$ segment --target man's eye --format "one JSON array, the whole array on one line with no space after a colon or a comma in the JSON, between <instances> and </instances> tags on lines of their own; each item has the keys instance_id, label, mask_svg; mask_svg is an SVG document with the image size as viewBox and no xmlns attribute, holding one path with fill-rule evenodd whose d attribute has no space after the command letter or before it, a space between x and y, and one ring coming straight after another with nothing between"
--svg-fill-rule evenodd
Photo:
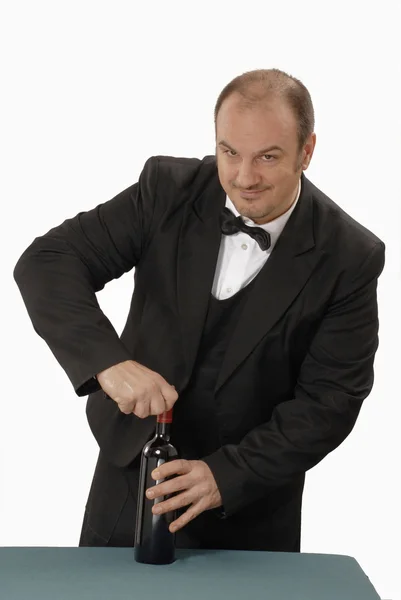
<instances>
[{"instance_id":1,"label":"man's eye","mask_svg":"<svg viewBox=\"0 0 401 600\"><path fill-rule=\"evenodd\" d=\"M272 155L266 154L265 154L261 156L265 159L266 157L269 159L265 160L263 161L265 162L272 162L276 157ZM231 150L225 150L224 153L230 155L228 156L233 157L237 156L237 153L235 151Z\"/></svg>"}]
</instances>

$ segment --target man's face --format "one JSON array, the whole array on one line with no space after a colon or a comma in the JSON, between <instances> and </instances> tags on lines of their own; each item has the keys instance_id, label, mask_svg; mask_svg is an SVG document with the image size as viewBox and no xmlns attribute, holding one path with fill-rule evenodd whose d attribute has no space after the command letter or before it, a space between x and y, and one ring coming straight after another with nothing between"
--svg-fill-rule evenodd
<instances>
[{"instance_id":1,"label":"man's face","mask_svg":"<svg viewBox=\"0 0 401 600\"><path fill-rule=\"evenodd\" d=\"M296 198L301 173L308 165L312 156L316 138L313 132L300 154L298 150L297 124L291 110L286 104L275 99L251 108L240 109L239 103L240 97L235 92L223 102L216 120L216 158L220 183L240 214L251 219L259 224L266 223L286 212ZM247 191L254 191L254 194L246 194Z\"/></svg>"}]
</instances>

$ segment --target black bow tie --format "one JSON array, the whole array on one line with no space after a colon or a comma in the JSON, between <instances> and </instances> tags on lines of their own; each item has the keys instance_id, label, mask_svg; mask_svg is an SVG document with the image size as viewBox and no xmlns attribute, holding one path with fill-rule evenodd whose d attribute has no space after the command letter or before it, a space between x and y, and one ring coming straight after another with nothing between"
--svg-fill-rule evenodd
<instances>
[{"instance_id":1,"label":"black bow tie","mask_svg":"<svg viewBox=\"0 0 401 600\"><path fill-rule=\"evenodd\" d=\"M236 217L229 208L225 207L221 215L221 232L226 235L231 235L240 231L244 232L254 239L259 245L262 250L267 250L271 244L271 238L269 233L260 227L253 226L253 227L246 225L240 216Z\"/></svg>"}]
</instances>

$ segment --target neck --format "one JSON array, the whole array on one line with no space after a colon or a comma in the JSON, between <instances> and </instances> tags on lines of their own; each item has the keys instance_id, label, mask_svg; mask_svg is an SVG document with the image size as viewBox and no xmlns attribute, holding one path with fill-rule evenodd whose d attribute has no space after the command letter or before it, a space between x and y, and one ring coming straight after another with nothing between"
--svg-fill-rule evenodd
<instances>
[{"instance_id":1,"label":"neck","mask_svg":"<svg viewBox=\"0 0 401 600\"><path fill-rule=\"evenodd\" d=\"M170 439L170 432L171 424L169 423L157 423L156 428L156 436L161 437L165 439Z\"/></svg>"}]
</instances>

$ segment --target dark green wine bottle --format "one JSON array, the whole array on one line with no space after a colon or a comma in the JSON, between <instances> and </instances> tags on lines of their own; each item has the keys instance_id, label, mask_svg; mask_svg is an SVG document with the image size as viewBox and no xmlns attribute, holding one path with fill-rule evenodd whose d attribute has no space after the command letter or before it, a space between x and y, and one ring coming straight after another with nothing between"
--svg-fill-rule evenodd
<instances>
[{"instance_id":1,"label":"dark green wine bottle","mask_svg":"<svg viewBox=\"0 0 401 600\"><path fill-rule=\"evenodd\" d=\"M168 499L171 495L160 497L153 500L148 499L145 491L155 485L162 483L164 479L155 481L151 476L152 471L164 463L179 458L177 450L170 441L170 431L172 420L172 410L166 411L157 417L156 430L155 436L145 444L142 452L140 469L134 550L134 554L136 562L151 564L168 564L175 561L175 534L169 531L169 526L176 518L176 510L156 516L152 511L153 506Z\"/></svg>"}]
</instances>

